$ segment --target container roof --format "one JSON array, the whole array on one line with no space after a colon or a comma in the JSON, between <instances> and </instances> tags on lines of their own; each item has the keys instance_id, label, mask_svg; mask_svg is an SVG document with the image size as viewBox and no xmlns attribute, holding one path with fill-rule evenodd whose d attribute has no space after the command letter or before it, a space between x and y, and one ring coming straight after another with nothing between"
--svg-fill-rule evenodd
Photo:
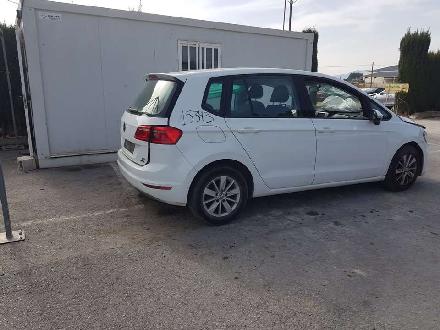
<instances>
[{"instance_id":1,"label":"container roof","mask_svg":"<svg viewBox=\"0 0 440 330\"><path fill-rule=\"evenodd\" d=\"M128 11L113 9L92 6L88 6L44 0L23 0L23 7L32 8L42 10L89 15L143 21L194 27L201 28L253 34L266 35L288 38L309 40L307 41L312 42L314 37L313 33L305 33L301 32L285 31L277 29L265 28L226 23L208 21L195 19L176 17L140 12Z\"/></svg>"}]
</instances>

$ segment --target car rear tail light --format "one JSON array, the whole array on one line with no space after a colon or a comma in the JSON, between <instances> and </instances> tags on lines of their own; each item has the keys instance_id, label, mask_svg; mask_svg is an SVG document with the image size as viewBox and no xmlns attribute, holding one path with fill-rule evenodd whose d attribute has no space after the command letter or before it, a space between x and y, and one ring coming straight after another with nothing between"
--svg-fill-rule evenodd
<instances>
[{"instance_id":1,"label":"car rear tail light","mask_svg":"<svg viewBox=\"0 0 440 330\"><path fill-rule=\"evenodd\" d=\"M182 135L182 131L177 128L169 126L160 126L142 125L137 128L135 135L135 138L142 141L158 144L165 144L172 145L178 142Z\"/></svg>"},{"instance_id":2,"label":"car rear tail light","mask_svg":"<svg viewBox=\"0 0 440 330\"><path fill-rule=\"evenodd\" d=\"M142 141L148 142L150 140L151 130L151 126L144 125L138 127L135 133L135 139Z\"/></svg>"}]
</instances>

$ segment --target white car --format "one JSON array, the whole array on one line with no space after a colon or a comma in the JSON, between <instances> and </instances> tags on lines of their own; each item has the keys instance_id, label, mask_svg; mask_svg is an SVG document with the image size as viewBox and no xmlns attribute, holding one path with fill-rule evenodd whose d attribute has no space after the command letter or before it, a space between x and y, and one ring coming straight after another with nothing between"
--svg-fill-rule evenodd
<instances>
[{"instance_id":1,"label":"white car","mask_svg":"<svg viewBox=\"0 0 440 330\"><path fill-rule=\"evenodd\" d=\"M382 180L388 188L395 191L408 189L423 172L427 151L426 133L423 127L393 114L382 105L351 85L321 74L283 69L247 69L223 69L148 75L145 87L133 105L123 114L121 122L121 148L118 153L118 162L121 173L137 189L155 199L174 205L188 206L194 214L216 225L227 223L241 211L249 198L313 189Z\"/></svg>"},{"instance_id":2,"label":"white car","mask_svg":"<svg viewBox=\"0 0 440 330\"><path fill-rule=\"evenodd\" d=\"M389 93L385 91L383 91L379 93L374 95L373 98L374 98L382 104L386 106L388 108L393 108L395 104L395 94L393 93Z\"/></svg>"},{"instance_id":3,"label":"white car","mask_svg":"<svg viewBox=\"0 0 440 330\"><path fill-rule=\"evenodd\" d=\"M394 107L395 103L395 93L390 93L385 90L385 88L377 87L373 87L375 88L362 88L361 90L384 105L388 108L390 109Z\"/></svg>"}]
</instances>

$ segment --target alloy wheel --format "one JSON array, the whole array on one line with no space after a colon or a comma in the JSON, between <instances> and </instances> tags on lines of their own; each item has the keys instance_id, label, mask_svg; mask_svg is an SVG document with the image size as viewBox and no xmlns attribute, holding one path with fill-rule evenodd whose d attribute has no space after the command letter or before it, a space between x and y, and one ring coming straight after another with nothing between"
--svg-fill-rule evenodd
<instances>
[{"instance_id":1,"label":"alloy wheel","mask_svg":"<svg viewBox=\"0 0 440 330\"><path fill-rule=\"evenodd\" d=\"M215 217L222 217L231 214L239 205L241 196L239 184L234 178L226 175L221 175L211 180L204 188L202 198L203 207L208 214Z\"/></svg>"},{"instance_id":2,"label":"alloy wheel","mask_svg":"<svg viewBox=\"0 0 440 330\"><path fill-rule=\"evenodd\" d=\"M410 183L416 178L417 170L417 160L414 154L409 153L407 154L403 154L399 160L395 172L395 178L397 183L402 186L408 185Z\"/></svg>"}]
</instances>

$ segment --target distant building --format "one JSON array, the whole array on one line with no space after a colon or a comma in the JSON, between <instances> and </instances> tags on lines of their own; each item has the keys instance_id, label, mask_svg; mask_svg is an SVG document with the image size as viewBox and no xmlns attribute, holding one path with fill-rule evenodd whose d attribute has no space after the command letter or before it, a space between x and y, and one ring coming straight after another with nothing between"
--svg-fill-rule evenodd
<instances>
[{"instance_id":1,"label":"distant building","mask_svg":"<svg viewBox=\"0 0 440 330\"><path fill-rule=\"evenodd\" d=\"M356 72L351 72L347 78L345 80L353 84L354 83L363 83L364 80L363 73L358 71L354 71Z\"/></svg>"},{"instance_id":2,"label":"distant building","mask_svg":"<svg viewBox=\"0 0 440 330\"><path fill-rule=\"evenodd\" d=\"M371 77L373 77L373 85L377 86L379 85L383 85L391 83L395 83L398 82L398 66L397 65L393 66L390 66L374 70L372 76L371 73L365 73L364 75L364 79L366 83L370 83L371 79Z\"/></svg>"}]
</instances>

